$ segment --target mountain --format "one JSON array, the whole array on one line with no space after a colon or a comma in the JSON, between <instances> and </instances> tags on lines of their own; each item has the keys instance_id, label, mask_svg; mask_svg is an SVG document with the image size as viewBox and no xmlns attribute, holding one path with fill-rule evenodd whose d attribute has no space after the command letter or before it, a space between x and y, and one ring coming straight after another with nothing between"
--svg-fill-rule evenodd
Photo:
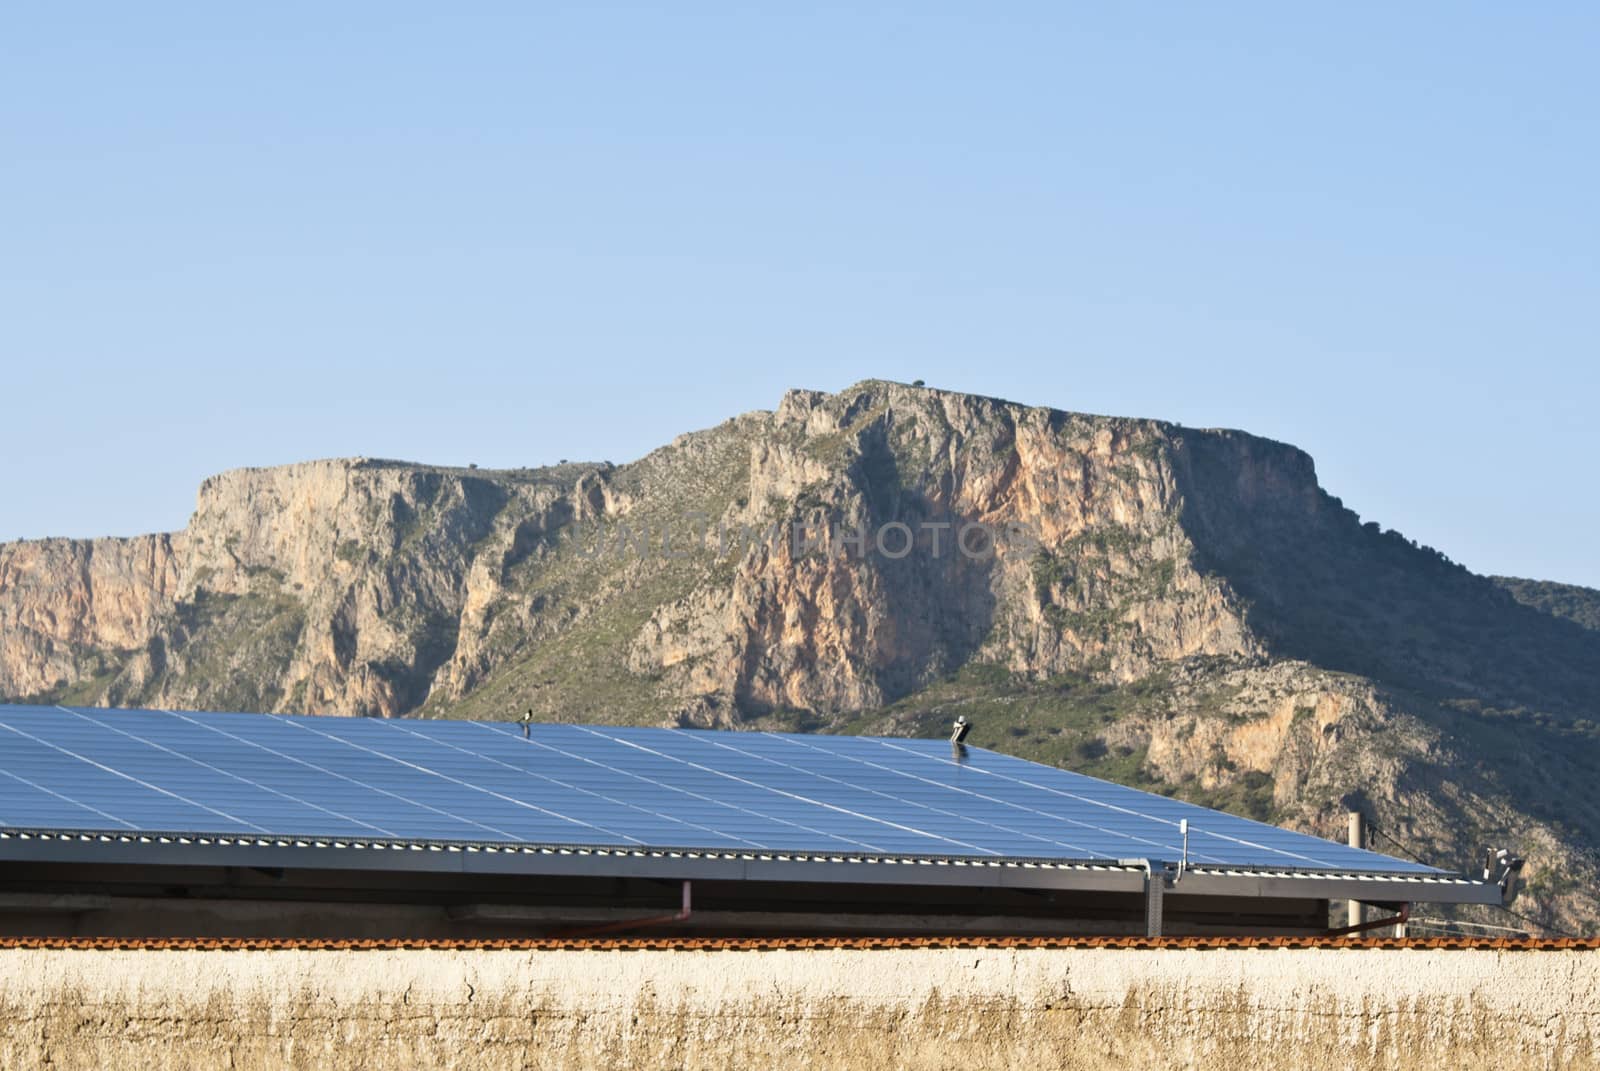
<instances>
[{"instance_id":1,"label":"mountain","mask_svg":"<svg viewBox=\"0 0 1600 1071\"><path fill-rule=\"evenodd\" d=\"M128 539L27 541L0 545L0 696L46 702L511 719L531 707L541 719L933 734L965 712L978 743L1337 838L1346 808L1362 809L1381 832L1373 847L1470 870L1486 846L1509 845L1530 858L1520 911L1561 929L1600 930L1600 796L1591 785L1600 751L1598 592L1480 575L1358 516L1324 491L1305 452L1240 432L1079 414L872 380L836 394L791 390L777 407L683 436L636 462L493 471L354 459L231 472L207 480L184 532Z\"/></svg>"}]
</instances>

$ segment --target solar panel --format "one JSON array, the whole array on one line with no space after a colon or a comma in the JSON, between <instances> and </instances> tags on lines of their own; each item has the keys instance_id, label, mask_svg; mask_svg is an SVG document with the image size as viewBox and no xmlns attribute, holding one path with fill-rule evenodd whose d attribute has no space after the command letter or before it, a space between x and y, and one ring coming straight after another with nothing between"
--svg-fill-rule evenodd
<instances>
[{"instance_id":1,"label":"solar panel","mask_svg":"<svg viewBox=\"0 0 1600 1071\"><path fill-rule=\"evenodd\" d=\"M777 851L972 860L1178 860L1184 851L1178 822L1189 820L1189 862L1217 867L1406 874L1439 873L1429 868L990 751L940 740L534 724L527 739L515 724L22 706L0 706L0 829L389 839L419 842Z\"/></svg>"}]
</instances>

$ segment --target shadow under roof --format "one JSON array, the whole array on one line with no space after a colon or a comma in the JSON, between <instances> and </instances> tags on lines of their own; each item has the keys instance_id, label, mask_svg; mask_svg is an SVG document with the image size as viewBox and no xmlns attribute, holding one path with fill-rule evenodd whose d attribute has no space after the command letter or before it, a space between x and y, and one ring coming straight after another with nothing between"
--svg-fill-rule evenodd
<instances>
[{"instance_id":1,"label":"shadow under roof","mask_svg":"<svg viewBox=\"0 0 1600 1071\"><path fill-rule=\"evenodd\" d=\"M1443 876L1431 868L975 747L957 750L943 740L536 724L526 740L516 724L0 705L0 833L206 836L388 843L661 850L984 862L1026 860L1126 865L1133 860L1177 861L1184 853L1178 822L1189 819L1189 865L1228 871L1315 872L1413 877Z\"/></svg>"}]
</instances>

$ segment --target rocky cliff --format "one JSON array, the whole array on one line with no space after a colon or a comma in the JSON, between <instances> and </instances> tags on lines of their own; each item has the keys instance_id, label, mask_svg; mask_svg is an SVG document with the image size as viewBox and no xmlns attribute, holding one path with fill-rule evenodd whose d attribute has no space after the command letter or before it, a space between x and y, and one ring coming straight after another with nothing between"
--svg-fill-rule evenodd
<instances>
[{"instance_id":1,"label":"rocky cliff","mask_svg":"<svg viewBox=\"0 0 1600 1071\"><path fill-rule=\"evenodd\" d=\"M929 733L961 711L977 722L977 742L1334 836L1344 809L1363 808L1390 840L1374 846L1465 867L1486 843L1513 843L1533 856L1524 909L1557 926L1600 926L1593 848L1600 835L1600 799L1588 784L1600 747L1593 693L1600 676L1600 641L1581 590L1482 578L1355 515L1319 487L1311 458L1294 448L1243 434L1073 413L870 381L835 395L793 390L778 407L684 436L635 463L487 472L358 459L227 473L207 481L185 532L130 540L24 542L0 546L0 694L61 702L508 718L531 706L542 718Z\"/></svg>"}]
</instances>

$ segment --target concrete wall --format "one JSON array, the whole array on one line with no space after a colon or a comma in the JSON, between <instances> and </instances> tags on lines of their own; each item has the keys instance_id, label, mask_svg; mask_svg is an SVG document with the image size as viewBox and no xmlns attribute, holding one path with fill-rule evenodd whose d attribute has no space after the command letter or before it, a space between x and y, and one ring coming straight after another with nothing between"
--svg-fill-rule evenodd
<instances>
[{"instance_id":1,"label":"concrete wall","mask_svg":"<svg viewBox=\"0 0 1600 1071\"><path fill-rule=\"evenodd\" d=\"M0 949L0 1067L10 1071L130 1068L307 1069L461 1067L504 1069L836 1068L840 1069L1139 1068L1582 1068L1600 1065L1600 953L1575 951L957 949L774 951L81 951Z\"/></svg>"}]
</instances>

